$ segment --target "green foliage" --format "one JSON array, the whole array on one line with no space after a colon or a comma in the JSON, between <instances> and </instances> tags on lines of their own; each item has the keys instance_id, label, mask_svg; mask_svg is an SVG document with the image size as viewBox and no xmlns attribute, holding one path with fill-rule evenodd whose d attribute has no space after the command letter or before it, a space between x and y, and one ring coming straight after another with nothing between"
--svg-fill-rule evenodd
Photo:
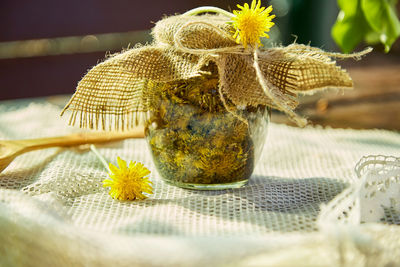
<instances>
[{"instance_id":1,"label":"green foliage","mask_svg":"<svg viewBox=\"0 0 400 267\"><path fill-rule=\"evenodd\" d=\"M397 0L337 0L340 9L341 9L336 22L332 29L332 37L342 50L343 52L348 53L352 51L361 41L365 41L369 44L373 44L382 43L385 48L385 52L389 52L392 45L400 35L400 22L397 17L395 7Z\"/></svg>"}]
</instances>

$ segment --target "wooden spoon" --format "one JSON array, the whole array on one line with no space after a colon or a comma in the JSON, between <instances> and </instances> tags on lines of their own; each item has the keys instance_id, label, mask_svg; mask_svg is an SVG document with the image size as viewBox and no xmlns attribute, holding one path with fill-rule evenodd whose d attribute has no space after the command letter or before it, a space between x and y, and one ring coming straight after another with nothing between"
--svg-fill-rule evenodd
<instances>
[{"instance_id":1,"label":"wooden spoon","mask_svg":"<svg viewBox=\"0 0 400 267\"><path fill-rule=\"evenodd\" d=\"M35 139L17 140L0 140L0 173L18 156L24 153L35 150L53 147L67 147L87 144L102 143L121 140L129 138L144 138L144 132L143 128L138 128L133 130L122 132L90 132L73 134L65 136Z\"/></svg>"}]
</instances>

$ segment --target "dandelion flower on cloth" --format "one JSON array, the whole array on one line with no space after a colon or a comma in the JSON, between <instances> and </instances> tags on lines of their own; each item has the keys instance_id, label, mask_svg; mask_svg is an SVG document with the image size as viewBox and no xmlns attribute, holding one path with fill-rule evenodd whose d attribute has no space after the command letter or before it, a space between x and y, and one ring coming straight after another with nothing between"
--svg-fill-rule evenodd
<instances>
[{"instance_id":1,"label":"dandelion flower on cloth","mask_svg":"<svg viewBox=\"0 0 400 267\"><path fill-rule=\"evenodd\" d=\"M110 171L109 175L111 179L106 179L102 182L104 187L110 187L109 193L113 198L121 200L127 200L144 199L148 197L142 193L152 194L152 183L147 176L150 172L142 163L138 162L130 162L128 167L126 162L119 157L118 156L117 161L119 166L119 170L117 167L110 163L109 166Z\"/></svg>"},{"instance_id":2,"label":"dandelion flower on cloth","mask_svg":"<svg viewBox=\"0 0 400 267\"><path fill-rule=\"evenodd\" d=\"M262 45L260 39L261 37L265 37L269 38L269 35L267 33L274 24L275 23L270 21L276 16L274 15L269 15L272 10L272 5L267 8L261 7L261 1L252 0L251 7L246 3L242 6L238 5L236 6L242 10L234 10L233 12L234 16L232 18L233 22L232 24L236 31L233 36L236 40L237 43L242 43L245 48L249 45L256 47Z\"/></svg>"}]
</instances>

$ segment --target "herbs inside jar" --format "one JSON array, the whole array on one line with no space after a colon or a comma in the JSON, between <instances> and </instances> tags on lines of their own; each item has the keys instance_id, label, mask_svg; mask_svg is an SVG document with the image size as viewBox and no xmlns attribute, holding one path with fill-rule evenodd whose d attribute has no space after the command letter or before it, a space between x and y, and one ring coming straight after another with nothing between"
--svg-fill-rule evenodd
<instances>
[{"instance_id":1,"label":"herbs inside jar","mask_svg":"<svg viewBox=\"0 0 400 267\"><path fill-rule=\"evenodd\" d=\"M204 189L220 189L238 187L245 185L253 171L256 160L264 143L269 116L269 110L266 106L252 107L237 107L230 103L224 103L218 92L218 76L216 72L216 67L211 65L209 73L194 78L166 83L156 83L150 84L151 105L150 116L145 125L145 134L157 169L166 182L185 188Z\"/></svg>"}]
</instances>

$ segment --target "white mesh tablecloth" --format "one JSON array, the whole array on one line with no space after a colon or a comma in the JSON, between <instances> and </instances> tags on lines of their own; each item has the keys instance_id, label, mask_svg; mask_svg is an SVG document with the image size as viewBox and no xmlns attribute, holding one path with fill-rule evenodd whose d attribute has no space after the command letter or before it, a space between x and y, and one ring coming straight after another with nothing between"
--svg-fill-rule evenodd
<instances>
[{"instance_id":1,"label":"white mesh tablecloth","mask_svg":"<svg viewBox=\"0 0 400 267\"><path fill-rule=\"evenodd\" d=\"M230 266L338 266L382 266L387 263L396 266L400 261L400 217L398 200L400 195L400 134L391 131L311 128L300 129L271 123L263 154L247 186L240 189L217 191L194 191L181 189L163 183L155 169L144 139L133 139L97 147L107 160L115 162L117 157L142 162L152 171L151 178L154 184L154 195L143 201L123 202L112 199L100 183L107 175L98 159L85 147L65 149L56 148L32 152L19 156L0 176L0 266ZM23 107L0 105L0 139L18 139L61 135L79 130L67 126L66 120L59 118L60 108L47 103L34 103ZM385 155L364 158L354 170L358 161L368 155Z\"/></svg>"}]
</instances>

